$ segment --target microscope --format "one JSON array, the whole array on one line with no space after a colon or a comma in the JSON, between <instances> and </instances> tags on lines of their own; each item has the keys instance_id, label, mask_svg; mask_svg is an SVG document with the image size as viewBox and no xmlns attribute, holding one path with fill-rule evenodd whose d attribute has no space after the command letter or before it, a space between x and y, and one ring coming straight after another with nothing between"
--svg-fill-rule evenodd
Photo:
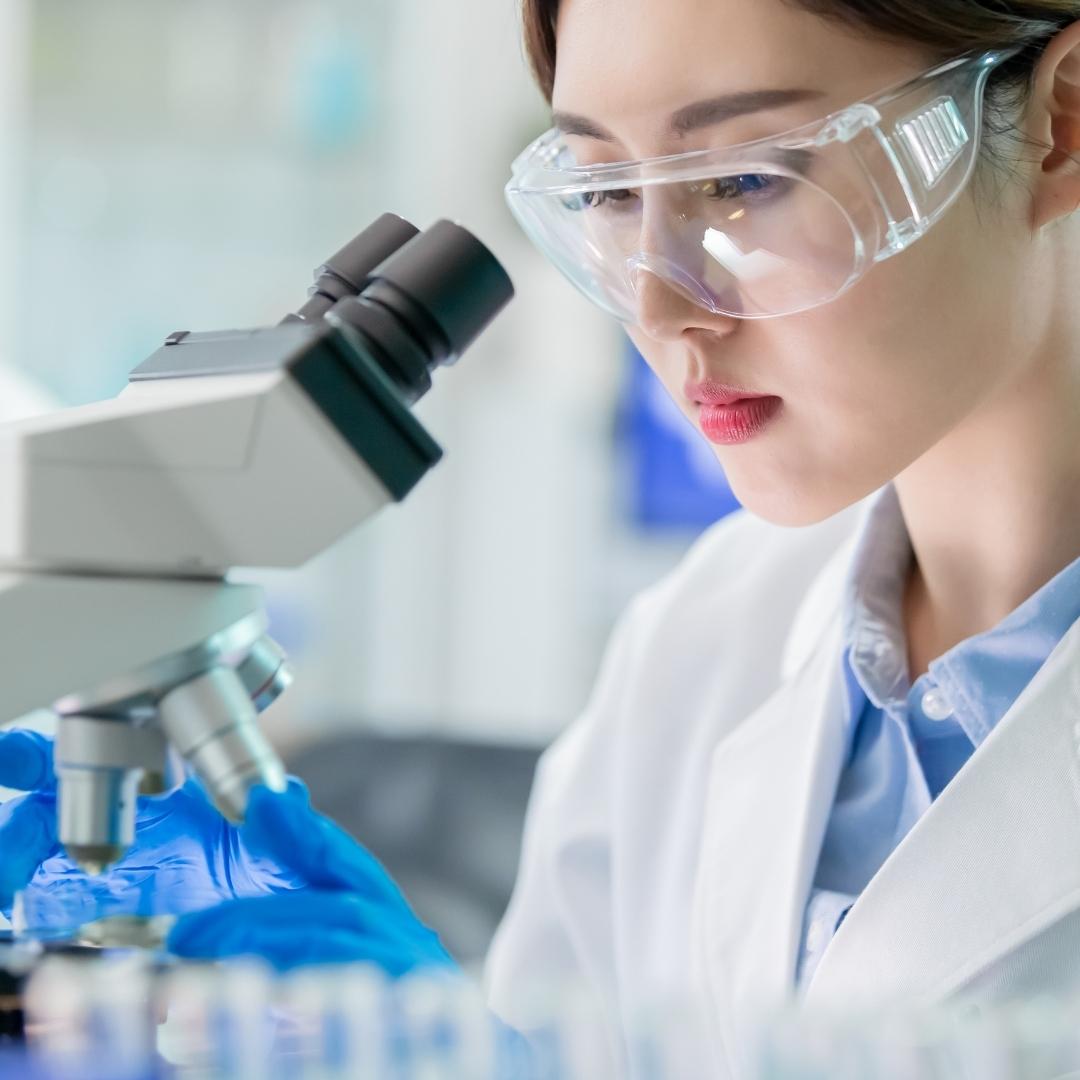
<instances>
[{"instance_id":1,"label":"microscope","mask_svg":"<svg viewBox=\"0 0 1080 1080\"><path fill-rule=\"evenodd\" d=\"M422 232L396 216L385 214L318 269L306 304L275 327L226 332L175 332L138 368L116 398L0 427L0 640L3 644L0 723L46 706L58 715L55 761L59 839L72 859L93 875L120 859L133 842L136 796L170 791L192 769L225 818L242 821L251 786L285 789L283 764L258 726L257 715L281 693L291 678L285 654L270 637L260 588L227 580L230 567L291 568L306 562L389 503L403 499L441 456L440 449L409 409L430 387L432 370L455 361L513 296L512 284L496 258L464 228L443 220Z\"/></svg>"}]
</instances>

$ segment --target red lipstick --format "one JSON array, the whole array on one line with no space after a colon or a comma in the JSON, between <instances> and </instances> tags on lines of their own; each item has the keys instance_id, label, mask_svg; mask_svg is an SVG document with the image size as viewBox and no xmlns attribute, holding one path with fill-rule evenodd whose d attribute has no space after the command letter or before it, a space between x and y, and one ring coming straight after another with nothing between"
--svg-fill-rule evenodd
<instances>
[{"instance_id":1,"label":"red lipstick","mask_svg":"<svg viewBox=\"0 0 1080 1080\"><path fill-rule=\"evenodd\" d=\"M782 399L776 396L758 394L751 391L709 380L698 383L687 383L685 387L686 397L698 407L698 421L702 431L713 443L731 445L746 442L763 430L776 415L782 404Z\"/></svg>"}]
</instances>

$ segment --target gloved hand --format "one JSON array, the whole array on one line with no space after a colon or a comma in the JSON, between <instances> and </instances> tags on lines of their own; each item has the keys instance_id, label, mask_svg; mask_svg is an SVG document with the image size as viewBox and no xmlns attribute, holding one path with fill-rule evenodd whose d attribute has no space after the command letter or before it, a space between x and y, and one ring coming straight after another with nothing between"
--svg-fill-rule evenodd
<instances>
[{"instance_id":1,"label":"gloved hand","mask_svg":"<svg viewBox=\"0 0 1080 1080\"><path fill-rule=\"evenodd\" d=\"M55 785L50 741L33 732L12 731L0 733L0 786L34 792L30 795L10 800L0 805L0 911L9 917L14 893L28 885L40 865L56 850L55 797L51 794Z\"/></svg>"},{"instance_id":2,"label":"gloved hand","mask_svg":"<svg viewBox=\"0 0 1080 1080\"><path fill-rule=\"evenodd\" d=\"M239 832L210 804L197 780L191 779L173 793L159 798L139 798L135 845L125 858L100 877L88 878L64 853L57 840L55 783L51 739L29 731L13 730L0 733L0 786L31 792L0 805L0 910L10 917L14 893L30 884L38 897L44 891L47 911L49 895L63 895L65 910L85 912L91 918L137 907L141 914L179 913L201 909L227 898L262 895L301 887L306 883L297 875L245 846Z\"/></svg>"},{"instance_id":3,"label":"gloved hand","mask_svg":"<svg viewBox=\"0 0 1080 1080\"><path fill-rule=\"evenodd\" d=\"M108 913L111 903L122 901L129 911L132 889L145 895L144 913L198 911L175 926L169 944L180 955L205 958L256 952L281 969L313 962L369 960L395 976L420 966L454 965L434 934L421 925L381 865L346 833L311 808L305 787L294 779L283 796L258 787L252 793L246 825L238 829L226 822L207 800L198 782L192 779L170 796L139 800L135 846L124 859L99 878L87 878L58 846L51 740L29 731L0 732L0 786L32 792L0 805L0 909L10 916L13 894L32 882L34 890L76 892L96 918Z\"/></svg>"},{"instance_id":4,"label":"gloved hand","mask_svg":"<svg viewBox=\"0 0 1080 1080\"><path fill-rule=\"evenodd\" d=\"M380 863L337 825L312 809L305 785L292 779L286 794L276 794L263 787L253 788L241 834L247 847L306 881L310 888L288 894L230 901L181 919L172 930L167 947L184 958L217 958L240 954L257 954L281 971L305 964L368 961L395 977L420 968L456 968L434 932L422 925Z\"/></svg>"}]
</instances>

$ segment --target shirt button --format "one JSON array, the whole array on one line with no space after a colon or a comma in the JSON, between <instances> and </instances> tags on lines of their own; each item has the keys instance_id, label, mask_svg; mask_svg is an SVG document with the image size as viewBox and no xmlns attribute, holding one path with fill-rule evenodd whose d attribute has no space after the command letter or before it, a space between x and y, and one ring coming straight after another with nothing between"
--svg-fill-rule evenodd
<instances>
[{"instance_id":1,"label":"shirt button","mask_svg":"<svg viewBox=\"0 0 1080 1080\"><path fill-rule=\"evenodd\" d=\"M953 709L950 703L943 693L938 688L933 688L925 692L921 700L921 709L927 718L934 721L943 721L953 714Z\"/></svg>"}]
</instances>

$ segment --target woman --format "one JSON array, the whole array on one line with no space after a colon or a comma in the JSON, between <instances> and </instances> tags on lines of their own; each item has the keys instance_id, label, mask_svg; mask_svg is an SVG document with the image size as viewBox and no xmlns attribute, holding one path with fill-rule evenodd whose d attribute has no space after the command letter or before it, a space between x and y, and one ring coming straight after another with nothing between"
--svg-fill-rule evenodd
<instances>
[{"instance_id":1,"label":"woman","mask_svg":"<svg viewBox=\"0 0 1080 1080\"><path fill-rule=\"evenodd\" d=\"M616 633L590 706L544 762L534 796L518 890L491 957L492 1002L512 1024L528 989L521 973L557 970L600 988L625 1024L658 996L687 992L703 1005L717 1071L739 1071L756 1011L796 993L812 1003L869 1005L898 995L931 1001L962 993L976 1002L1059 989L1080 976L1080 314L1080 239L1073 211L1080 197L1080 4L1066 0L755 0L526 0L526 43L558 129L516 162L510 201L535 242L592 298L618 317L675 401L711 441L745 512L711 530L670 577L636 600Z\"/></svg>"},{"instance_id":2,"label":"woman","mask_svg":"<svg viewBox=\"0 0 1080 1080\"><path fill-rule=\"evenodd\" d=\"M641 1067L629 1038L636 1017L661 1000L691 998L704 1025L687 1050L704 1075L744 1071L754 1015L796 994L809 1002L869 1004L896 996L981 1002L1067 986L1080 956L1080 345L1080 244L1072 211L1080 202L1080 10L1079 0L754 0L526 0L526 38L537 75L556 112L556 130L519 159L509 197L532 238L587 294L620 319L674 399L711 442L746 510L709 531L674 573L636 599L618 627L587 710L545 757L532 801L518 890L490 957L490 1003L506 1021L524 1027L536 984L585 984L611 1005L612 1069ZM310 959L368 957L400 971L446 959L373 863L308 808L305 798L255 793L244 840L272 868L247 872L255 893L181 922L171 944L186 956L258 951L284 966ZM0 840L11 853L0 876L0 901L51 849L47 795L5 809ZM9 735L0 783L49 781L41 743ZM221 833L198 871L228 882L252 861L234 835Z\"/></svg>"}]
</instances>

